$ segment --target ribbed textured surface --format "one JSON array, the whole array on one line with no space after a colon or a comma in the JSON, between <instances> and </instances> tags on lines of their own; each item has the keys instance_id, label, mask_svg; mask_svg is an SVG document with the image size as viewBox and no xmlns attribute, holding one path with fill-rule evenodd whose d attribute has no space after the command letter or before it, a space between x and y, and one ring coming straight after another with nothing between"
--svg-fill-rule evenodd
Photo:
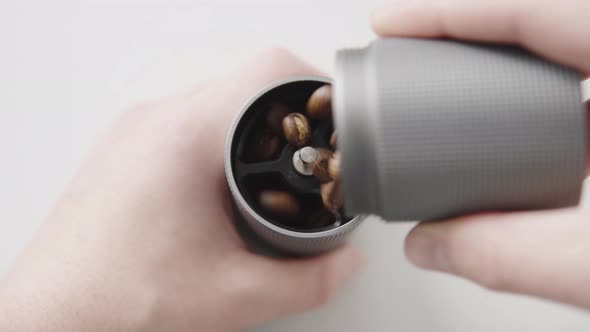
<instances>
[{"instance_id":1,"label":"ribbed textured surface","mask_svg":"<svg viewBox=\"0 0 590 332\"><path fill-rule=\"evenodd\" d=\"M336 233L329 235L322 235L319 233L312 237L301 237L289 235L279 232L268 227L260 222L249 213L243 206L241 200L237 199L234 194L234 200L241 215L255 233L270 244L277 248L293 254L304 255L318 254L335 248L342 244L351 232L362 222L362 218L358 218L339 228Z\"/></svg>"},{"instance_id":2,"label":"ribbed textured surface","mask_svg":"<svg viewBox=\"0 0 590 332\"><path fill-rule=\"evenodd\" d=\"M377 169L375 180L369 187L378 198L378 211L349 211L349 213L376 213L389 220L415 220L436 219L475 211L555 208L578 204L585 171L586 150L585 111L581 102L580 78L575 72L536 58L519 49L472 45L454 42L402 39L378 40L365 51L365 80L372 80L369 85L374 87L366 97L368 110L348 109L347 112L367 112L372 115L370 130L374 144L374 160L362 161L371 164L365 169ZM348 132L340 134L355 138L368 133ZM367 193L347 193L346 200L359 196ZM336 79L355 80L343 74ZM361 169L361 165L351 165L350 169Z\"/></svg>"},{"instance_id":3,"label":"ribbed textured surface","mask_svg":"<svg viewBox=\"0 0 590 332\"><path fill-rule=\"evenodd\" d=\"M364 216L359 216L342 226L330 232L306 233L307 237L303 237L296 233L288 235L286 230L280 229L276 230L269 227L261 222L244 207L245 201L235 186L230 186L230 191L234 202L240 214L248 225L259 237L273 246L288 253L299 255L309 255L318 254L335 248L342 244L354 229L359 226L365 218Z\"/></svg>"}]
</instances>

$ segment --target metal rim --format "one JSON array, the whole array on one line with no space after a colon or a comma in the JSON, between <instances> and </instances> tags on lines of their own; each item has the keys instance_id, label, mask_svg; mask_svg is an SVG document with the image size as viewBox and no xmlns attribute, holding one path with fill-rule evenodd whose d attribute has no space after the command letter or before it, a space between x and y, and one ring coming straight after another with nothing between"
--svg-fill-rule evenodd
<instances>
[{"instance_id":1,"label":"metal rim","mask_svg":"<svg viewBox=\"0 0 590 332\"><path fill-rule=\"evenodd\" d=\"M252 97L247 100L233 120L227 135L224 150L224 165L226 178L232 195L245 210L258 222L270 229L278 233L298 238L318 238L325 237L340 233L354 227L366 218L362 215L356 216L348 222L335 228L318 232L298 232L282 228L264 219L246 202L238 188L237 184L234 178L231 155L234 135L241 120L252 104L262 96L272 90L282 85L295 82L308 81L312 81L328 83L332 83L331 79L321 76L295 76L273 82L261 90Z\"/></svg>"}]
</instances>

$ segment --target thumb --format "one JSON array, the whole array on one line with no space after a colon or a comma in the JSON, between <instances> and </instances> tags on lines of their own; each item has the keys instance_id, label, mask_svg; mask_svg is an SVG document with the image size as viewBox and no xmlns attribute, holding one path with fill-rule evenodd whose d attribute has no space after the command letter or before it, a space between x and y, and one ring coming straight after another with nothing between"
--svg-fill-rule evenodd
<instances>
[{"instance_id":1,"label":"thumb","mask_svg":"<svg viewBox=\"0 0 590 332\"><path fill-rule=\"evenodd\" d=\"M329 301L336 291L349 281L360 271L364 261L362 256L356 248L347 246L337 250L318 257L294 260L274 260L257 256L249 263L251 271L255 271L260 287L256 287L256 292L250 296L249 302L256 313L252 318L256 320L254 324L286 315L305 311L322 305Z\"/></svg>"},{"instance_id":2,"label":"thumb","mask_svg":"<svg viewBox=\"0 0 590 332\"><path fill-rule=\"evenodd\" d=\"M451 273L469 279L491 289L526 294L580 306L590 308L590 289L586 286L590 276L590 214L588 210L568 209L568 210L485 215L444 222L422 223L410 232L406 240L406 254L413 263L421 267Z\"/></svg>"}]
</instances>

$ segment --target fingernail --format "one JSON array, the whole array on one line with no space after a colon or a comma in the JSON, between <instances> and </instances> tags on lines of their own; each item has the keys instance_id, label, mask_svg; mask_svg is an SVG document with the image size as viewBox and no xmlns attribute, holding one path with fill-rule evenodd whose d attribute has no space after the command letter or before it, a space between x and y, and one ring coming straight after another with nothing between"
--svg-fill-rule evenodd
<instances>
[{"instance_id":1,"label":"fingernail","mask_svg":"<svg viewBox=\"0 0 590 332\"><path fill-rule=\"evenodd\" d=\"M414 264L422 268L447 272L451 272L451 265L444 249L443 243L444 239L443 235L443 227L435 225L420 225L411 232L406 240L406 254L409 260Z\"/></svg>"},{"instance_id":2,"label":"fingernail","mask_svg":"<svg viewBox=\"0 0 590 332\"><path fill-rule=\"evenodd\" d=\"M333 283L337 289L338 288L349 282L354 277L358 275L364 265L364 259L358 249L350 247L348 247L341 250L334 259L332 263L332 269Z\"/></svg>"}]
</instances>

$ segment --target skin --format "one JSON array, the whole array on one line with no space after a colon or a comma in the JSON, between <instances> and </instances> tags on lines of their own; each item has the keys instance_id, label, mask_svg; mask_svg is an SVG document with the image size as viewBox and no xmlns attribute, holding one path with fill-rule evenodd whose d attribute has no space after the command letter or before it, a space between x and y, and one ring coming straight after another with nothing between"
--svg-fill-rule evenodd
<instances>
[{"instance_id":1,"label":"skin","mask_svg":"<svg viewBox=\"0 0 590 332\"><path fill-rule=\"evenodd\" d=\"M223 145L230 122L247 98L273 81L289 76L319 74L316 70L301 62L285 50L273 49L260 55L229 76L203 84L185 93L140 105L125 113L94 149L27 248L0 282L0 331L232 331L241 330L286 315L312 309L326 303L338 289L361 268L363 260L357 249L345 247L320 257L297 260L277 260L255 255L247 251L232 225L232 213L223 170Z\"/></svg>"},{"instance_id":2,"label":"skin","mask_svg":"<svg viewBox=\"0 0 590 332\"><path fill-rule=\"evenodd\" d=\"M410 261L423 268L454 274L471 280L493 290L526 294L590 309L590 289L587 285L590 275L590 211L586 208L574 208L547 212L496 213L465 217L455 220L420 224L406 237L405 252ZM581 0L406 0L388 2L373 12L370 22L376 33L383 36L442 38L499 43L519 44L540 55L576 69L583 73L590 73L590 2Z\"/></svg>"}]
</instances>

